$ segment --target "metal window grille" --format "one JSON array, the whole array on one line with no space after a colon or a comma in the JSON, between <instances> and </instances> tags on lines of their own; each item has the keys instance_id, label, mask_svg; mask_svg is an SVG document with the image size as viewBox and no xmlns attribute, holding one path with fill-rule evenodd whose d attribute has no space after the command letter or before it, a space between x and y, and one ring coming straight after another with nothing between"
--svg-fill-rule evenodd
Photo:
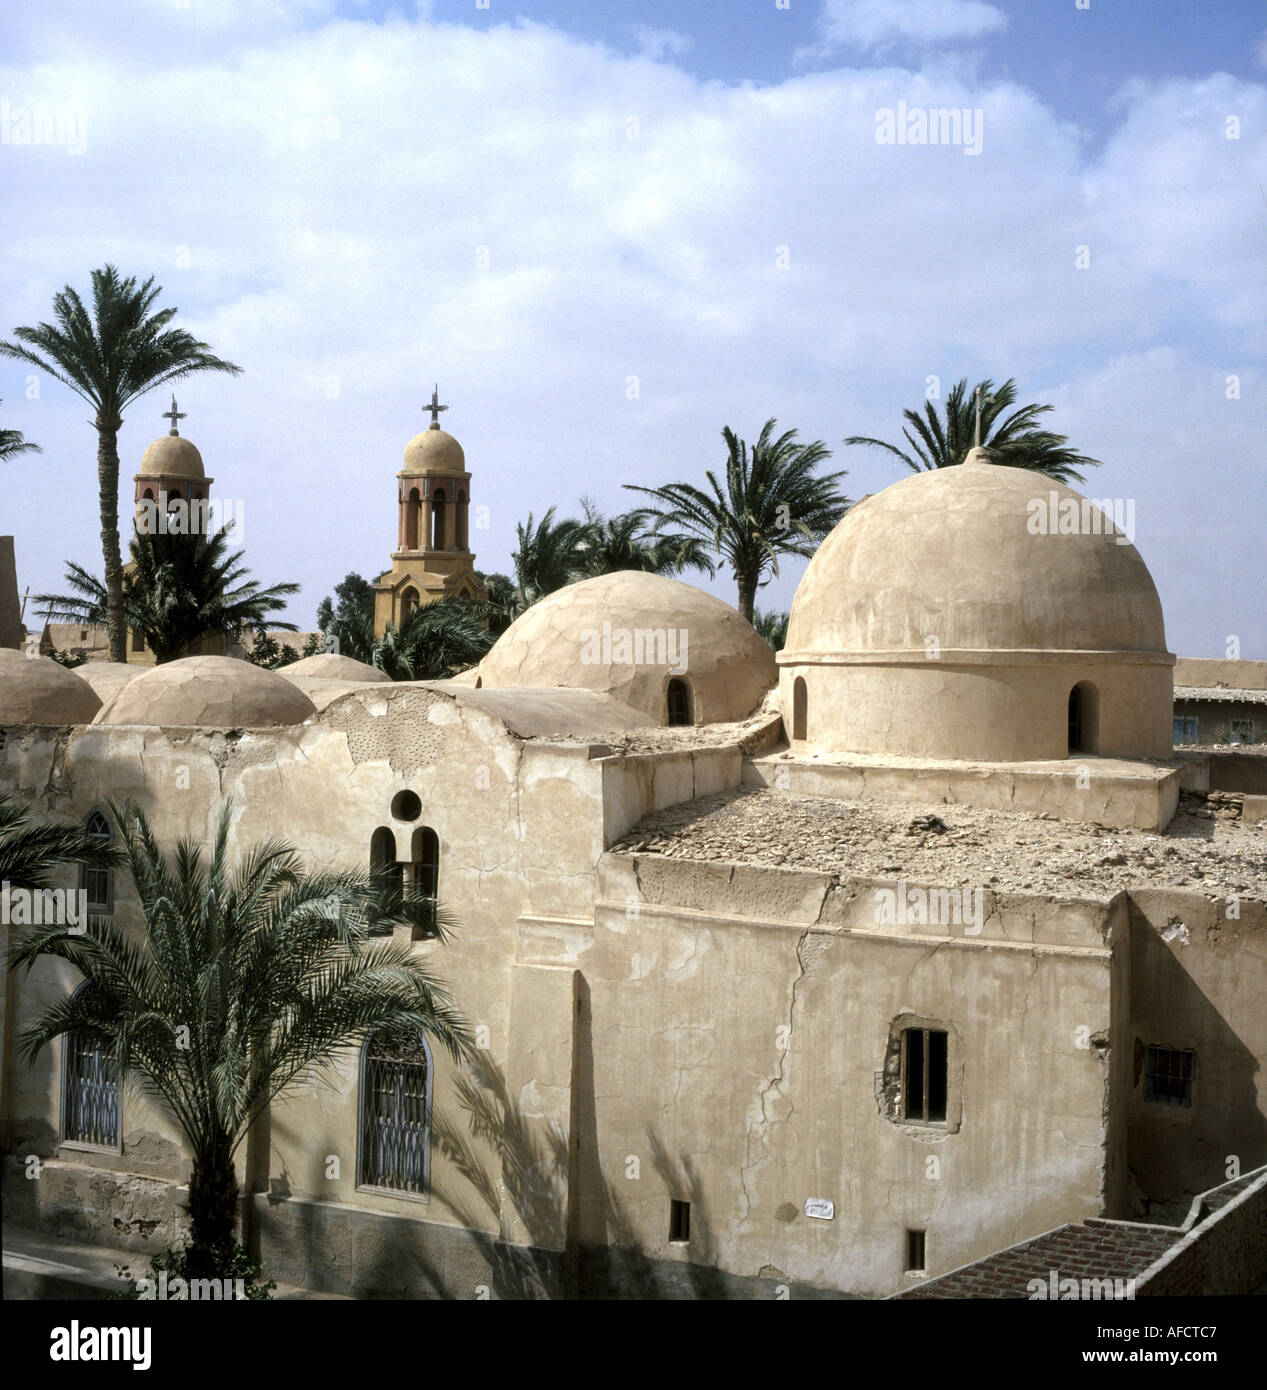
<instances>
[{"instance_id":1,"label":"metal window grille","mask_svg":"<svg viewBox=\"0 0 1267 1390\"><path fill-rule=\"evenodd\" d=\"M947 1035L946 1031L927 1029L909 1029L904 1031L903 1088L903 1113L905 1119L922 1122L944 1122L946 1118L947 1080Z\"/></svg>"},{"instance_id":2,"label":"metal window grille","mask_svg":"<svg viewBox=\"0 0 1267 1390\"><path fill-rule=\"evenodd\" d=\"M417 892L428 898L435 899L438 895L439 843L437 834L428 827L420 827L414 834L413 840L414 860L414 882Z\"/></svg>"},{"instance_id":3,"label":"metal window grille","mask_svg":"<svg viewBox=\"0 0 1267 1390\"><path fill-rule=\"evenodd\" d=\"M1255 740L1255 722L1251 719L1232 719L1229 725L1229 742L1233 744L1253 744Z\"/></svg>"},{"instance_id":4,"label":"metal window grille","mask_svg":"<svg viewBox=\"0 0 1267 1390\"><path fill-rule=\"evenodd\" d=\"M1176 715L1173 719L1173 741L1176 746L1187 744L1196 744L1198 740L1198 721L1196 716L1188 716Z\"/></svg>"},{"instance_id":5,"label":"metal window grille","mask_svg":"<svg viewBox=\"0 0 1267 1390\"><path fill-rule=\"evenodd\" d=\"M414 1035L404 1041L371 1039L366 1051L362 1076L361 1185L417 1194L426 1194L429 1164L429 1137L431 1073L428 1053L422 1039Z\"/></svg>"},{"instance_id":6,"label":"metal window grille","mask_svg":"<svg viewBox=\"0 0 1267 1390\"><path fill-rule=\"evenodd\" d=\"M1149 1101L1179 1106L1191 1106L1195 1053L1191 1050L1179 1050L1149 1045L1146 1060L1146 1085L1145 1098Z\"/></svg>"},{"instance_id":7,"label":"metal window grille","mask_svg":"<svg viewBox=\"0 0 1267 1390\"><path fill-rule=\"evenodd\" d=\"M75 1031L64 1035L64 1104L63 1127L64 1140L113 1148L119 1145L119 1079L102 1043L88 1038Z\"/></svg>"}]
</instances>

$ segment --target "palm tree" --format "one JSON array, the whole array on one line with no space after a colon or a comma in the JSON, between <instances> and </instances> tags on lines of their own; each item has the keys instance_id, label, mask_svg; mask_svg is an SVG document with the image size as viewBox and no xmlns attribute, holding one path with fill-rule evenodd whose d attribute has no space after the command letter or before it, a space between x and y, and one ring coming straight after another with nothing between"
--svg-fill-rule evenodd
<instances>
[{"instance_id":1,"label":"palm tree","mask_svg":"<svg viewBox=\"0 0 1267 1390\"><path fill-rule=\"evenodd\" d=\"M763 637L776 653L784 647L790 615L785 611L766 611L756 610L753 625L758 633Z\"/></svg>"},{"instance_id":2,"label":"palm tree","mask_svg":"<svg viewBox=\"0 0 1267 1390\"><path fill-rule=\"evenodd\" d=\"M371 663L396 680L439 680L477 664L492 646L495 636L486 624L485 604L470 600L449 598L420 606L409 614L399 629L394 624L388 624L382 637L374 644Z\"/></svg>"},{"instance_id":3,"label":"palm tree","mask_svg":"<svg viewBox=\"0 0 1267 1390\"><path fill-rule=\"evenodd\" d=\"M1099 466L1101 461L1085 456L1068 447L1068 437L1037 428L1038 417L1054 409L1051 405L1026 404L1001 421L1002 414L1016 402L1016 380L1010 379L996 389L988 378L969 391L966 377L953 386L946 400L944 425L931 401L925 401L924 416L909 408L903 412L910 428L902 429L911 453L880 439L858 436L846 437L844 444L879 448L894 454L915 472L962 464L975 441L977 392L981 401L981 442L996 465L1030 469L1064 483L1084 481L1078 468Z\"/></svg>"},{"instance_id":4,"label":"palm tree","mask_svg":"<svg viewBox=\"0 0 1267 1390\"><path fill-rule=\"evenodd\" d=\"M484 573L476 571L476 576L487 595L487 607L489 630L496 636L500 636L519 614L518 594L515 582L507 575L497 572Z\"/></svg>"},{"instance_id":5,"label":"palm tree","mask_svg":"<svg viewBox=\"0 0 1267 1390\"><path fill-rule=\"evenodd\" d=\"M470 1034L443 986L409 946L390 937L395 925L423 926L443 940L452 925L446 914L361 870L304 871L296 848L275 837L250 846L229 868L230 803L220 813L209 857L197 843L183 837L169 861L139 809L110 805L140 904L143 932L124 932L108 918L92 918L82 936L55 925L27 929L10 953L12 966L28 972L42 955L64 959L84 975L91 986L45 1009L18 1037L18 1052L29 1064L50 1041L73 1030L102 1045L120 1078L136 1078L163 1102L184 1135L193 1159L189 1196L193 1243L189 1273L214 1277L233 1242L238 1192L234 1155L254 1122L278 1097L316 1072L327 1071L370 1034L384 1029L390 1037L422 1029L460 1060L470 1055Z\"/></svg>"},{"instance_id":6,"label":"palm tree","mask_svg":"<svg viewBox=\"0 0 1267 1390\"><path fill-rule=\"evenodd\" d=\"M33 442L26 440L20 431L9 429L0 429L0 462L4 462L20 453L27 452L42 452L41 447Z\"/></svg>"},{"instance_id":7,"label":"palm tree","mask_svg":"<svg viewBox=\"0 0 1267 1390\"><path fill-rule=\"evenodd\" d=\"M779 555L810 556L851 504L836 486L844 471L818 476L814 470L831 455L822 441L797 444L795 429L772 439L776 421L769 419L751 449L726 426L721 433L728 452L724 487L711 469L705 473L711 492L686 484L671 484L656 488L625 484L626 488L648 494L660 505L649 513L657 517L656 530L675 529L699 537L729 562L738 586L738 609L749 622L753 619L756 592L768 571L777 576Z\"/></svg>"},{"instance_id":8,"label":"palm tree","mask_svg":"<svg viewBox=\"0 0 1267 1390\"><path fill-rule=\"evenodd\" d=\"M706 542L698 536L658 532L647 525L651 513L645 510L636 510L610 518L605 518L587 498L581 498L586 520L593 529L593 536L586 542L582 562L582 571L587 577L631 570L664 575L680 574L683 569L690 568L705 571L711 578L715 571Z\"/></svg>"},{"instance_id":9,"label":"palm tree","mask_svg":"<svg viewBox=\"0 0 1267 1390\"><path fill-rule=\"evenodd\" d=\"M126 661L126 629L118 516L118 433L128 406L147 392L168 382L205 370L238 374L241 368L212 354L208 346L184 330L167 327L178 312L176 307L150 312L161 290L151 277L138 287L135 277L122 278L113 264L92 272L92 312L88 311L77 292L68 285L53 298L55 322L14 328L15 342L0 342L0 355L31 363L69 387L93 407L98 440L97 458L100 518L106 594L106 616L112 662Z\"/></svg>"},{"instance_id":10,"label":"palm tree","mask_svg":"<svg viewBox=\"0 0 1267 1390\"><path fill-rule=\"evenodd\" d=\"M555 507L551 506L537 524L530 512L526 523L517 524L518 549L512 553L518 594L518 605L521 612L546 595L585 576L586 552L597 540L595 527L590 521L571 518L555 519Z\"/></svg>"},{"instance_id":11,"label":"palm tree","mask_svg":"<svg viewBox=\"0 0 1267 1390\"><path fill-rule=\"evenodd\" d=\"M284 608L284 597L300 592L297 583L284 583L265 588L247 575L242 552L227 553L227 527L210 534L196 530L187 535L161 531L139 531L129 544L133 566L124 577L124 616L126 628L144 637L159 665L185 655L203 639L215 635L233 636L249 627L269 626L275 630L296 631L296 626L272 616ZM100 625L105 619L109 597L102 581L77 564L67 563L66 581L74 593L67 595L38 595L35 602L48 605L49 616L56 620Z\"/></svg>"},{"instance_id":12,"label":"palm tree","mask_svg":"<svg viewBox=\"0 0 1267 1390\"><path fill-rule=\"evenodd\" d=\"M36 823L29 808L19 805L6 795L0 793L0 883L14 890L39 891L53 887L51 870L69 864L82 864L97 868L107 868L118 862L121 852L105 840L74 824L57 821Z\"/></svg>"}]
</instances>

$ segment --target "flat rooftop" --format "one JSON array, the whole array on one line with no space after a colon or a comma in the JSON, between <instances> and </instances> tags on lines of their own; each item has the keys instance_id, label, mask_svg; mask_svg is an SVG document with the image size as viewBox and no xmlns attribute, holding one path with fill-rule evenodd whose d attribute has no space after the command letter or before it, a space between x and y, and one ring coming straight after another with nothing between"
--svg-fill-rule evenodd
<instances>
[{"instance_id":1,"label":"flat rooftop","mask_svg":"<svg viewBox=\"0 0 1267 1390\"><path fill-rule=\"evenodd\" d=\"M1119 829L940 802L886 803L815 797L746 785L664 809L644 818L611 847L616 852L656 853L672 857L807 869L847 878L891 878L897 875L925 883L1108 898L1124 888L1172 886L1267 901L1267 821L1247 825L1234 818L1240 799L1231 793L1183 794L1179 811L1165 832Z\"/></svg>"}]
</instances>

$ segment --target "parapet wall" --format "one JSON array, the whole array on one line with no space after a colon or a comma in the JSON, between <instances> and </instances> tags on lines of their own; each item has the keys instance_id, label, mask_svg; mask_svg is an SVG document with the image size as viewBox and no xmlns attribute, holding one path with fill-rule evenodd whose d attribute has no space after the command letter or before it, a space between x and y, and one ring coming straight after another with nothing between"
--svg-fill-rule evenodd
<instances>
[{"instance_id":1,"label":"parapet wall","mask_svg":"<svg viewBox=\"0 0 1267 1390\"><path fill-rule=\"evenodd\" d=\"M1262 1292L1267 1283L1267 1168L1263 1169L1252 1183L1190 1229L1186 1235L1136 1280L1136 1297L1179 1296L1232 1296ZM1217 1194L1223 1189L1215 1189L1203 1199Z\"/></svg>"}]
</instances>

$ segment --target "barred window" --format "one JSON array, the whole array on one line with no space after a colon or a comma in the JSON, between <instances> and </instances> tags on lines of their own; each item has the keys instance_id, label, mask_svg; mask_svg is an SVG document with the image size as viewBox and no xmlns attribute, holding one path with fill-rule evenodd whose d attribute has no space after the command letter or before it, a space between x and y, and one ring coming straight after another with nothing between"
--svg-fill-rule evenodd
<instances>
[{"instance_id":1,"label":"barred window","mask_svg":"<svg viewBox=\"0 0 1267 1390\"><path fill-rule=\"evenodd\" d=\"M1195 1053L1191 1050L1182 1050L1150 1045L1146 1053L1146 1082L1145 1097L1147 1101L1186 1107L1191 1106Z\"/></svg>"},{"instance_id":2,"label":"barred window","mask_svg":"<svg viewBox=\"0 0 1267 1390\"><path fill-rule=\"evenodd\" d=\"M63 1107L62 1124L63 1142L84 1144L102 1148L117 1149L120 1141L119 1077L103 1043L75 1029L63 1035Z\"/></svg>"},{"instance_id":3,"label":"barred window","mask_svg":"<svg viewBox=\"0 0 1267 1390\"><path fill-rule=\"evenodd\" d=\"M1229 723L1229 742L1233 744L1253 744L1255 740L1255 721L1251 719L1231 719Z\"/></svg>"},{"instance_id":4,"label":"barred window","mask_svg":"<svg viewBox=\"0 0 1267 1390\"><path fill-rule=\"evenodd\" d=\"M439 841L435 831L428 827L420 827L413 832L411 856L413 864L413 878L416 891L423 896L434 900L438 897Z\"/></svg>"},{"instance_id":5,"label":"barred window","mask_svg":"<svg viewBox=\"0 0 1267 1390\"><path fill-rule=\"evenodd\" d=\"M947 1117L948 1063L947 1033L943 1030L912 1028L903 1032L903 1116L904 1120L928 1123L944 1123Z\"/></svg>"},{"instance_id":6,"label":"barred window","mask_svg":"<svg viewBox=\"0 0 1267 1390\"><path fill-rule=\"evenodd\" d=\"M376 1034L370 1038L363 1049L360 1094L359 1186L425 1196L428 1187L432 1071L430 1051L424 1038L415 1031L404 1034Z\"/></svg>"},{"instance_id":7,"label":"barred window","mask_svg":"<svg viewBox=\"0 0 1267 1390\"><path fill-rule=\"evenodd\" d=\"M80 888L87 892L87 907L89 912L102 914L112 912L113 875L111 869L82 865L80 875ZM88 834L106 843L111 839L110 824L101 812L93 811L85 822L85 829Z\"/></svg>"},{"instance_id":8,"label":"barred window","mask_svg":"<svg viewBox=\"0 0 1267 1390\"><path fill-rule=\"evenodd\" d=\"M1198 740L1198 720L1196 716L1176 715L1173 718L1173 741L1176 746L1188 744L1196 744Z\"/></svg>"}]
</instances>

